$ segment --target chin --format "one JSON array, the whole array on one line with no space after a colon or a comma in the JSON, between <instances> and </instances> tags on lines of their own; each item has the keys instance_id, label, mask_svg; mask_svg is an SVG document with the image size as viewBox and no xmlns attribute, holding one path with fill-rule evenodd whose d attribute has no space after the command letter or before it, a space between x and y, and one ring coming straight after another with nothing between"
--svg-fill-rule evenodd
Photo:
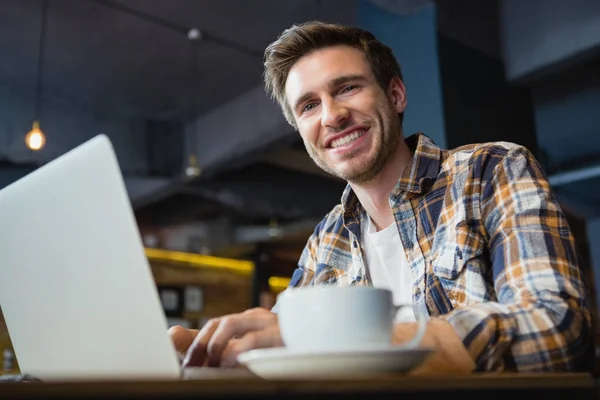
<instances>
[{"instance_id":1,"label":"chin","mask_svg":"<svg viewBox=\"0 0 600 400\"><path fill-rule=\"evenodd\" d=\"M357 180L361 180L360 178L366 174L369 171L363 168L351 168L353 169L348 168L350 169L339 170L335 170L335 176L349 182L356 182Z\"/></svg>"},{"instance_id":2,"label":"chin","mask_svg":"<svg viewBox=\"0 0 600 400\"><path fill-rule=\"evenodd\" d=\"M325 157L312 158L321 169L330 174L346 181L351 181L355 178L359 178L366 175L372 169L376 162L376 156L369 154L359 154L355 155L350 155L347 159L342 161L338 160L332 160Z\"/></svg>"},{"instance_id":3,"label":"chin","mask_svg":"<svg viewBox=\"0 0 600 400\"><path fill-rule=\"evenodd\" d=\"M366 161L358 165L354 165L353 168L346 168L342 171L336 171L339 173L337 175L345 180L350 182L359 183L366 182L372 180L377 173L375 170L376 168L376 164L373 160L369 160L370 162Z\"/></svg>"}]
</instances>

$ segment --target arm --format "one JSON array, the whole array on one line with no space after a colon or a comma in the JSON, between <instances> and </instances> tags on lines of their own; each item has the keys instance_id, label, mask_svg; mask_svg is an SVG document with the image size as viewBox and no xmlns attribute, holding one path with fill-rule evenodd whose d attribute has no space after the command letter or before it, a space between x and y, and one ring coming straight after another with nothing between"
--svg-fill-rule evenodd
<instances>
[{"instance_id":1,"label":"arm","mask_svg":"<svg viewBox=\"0 0 600 400\"><path fill-rule=\"evenodd\" d=\"M483 172L481 202L482 219L489 236L489 247L497 302L488 302L457 309L441 317L452 325L479 370L560 371L586 369L592 343L591 319L575 251L574 240L562 211L554 198L547 180L539 164L525 148L513 148L497 162Z\"/></svg>"}]
</instances>

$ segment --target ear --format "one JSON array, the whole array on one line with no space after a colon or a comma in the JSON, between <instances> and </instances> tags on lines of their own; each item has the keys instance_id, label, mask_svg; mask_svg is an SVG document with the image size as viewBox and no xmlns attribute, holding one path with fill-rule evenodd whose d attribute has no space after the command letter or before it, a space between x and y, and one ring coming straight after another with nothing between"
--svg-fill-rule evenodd
<instances>
[{"instance_id":1,"label":"ear","mask_svg":"<svg viewBox=\"0 0 600 400\"><path fill-rule=\"evenodd\" d=\"M387 90L387 94L397 113L401 113L404 112L407 103L405 86L402 81L398 76L394 76L391 80Z\"/></svg>"}]
</instances>

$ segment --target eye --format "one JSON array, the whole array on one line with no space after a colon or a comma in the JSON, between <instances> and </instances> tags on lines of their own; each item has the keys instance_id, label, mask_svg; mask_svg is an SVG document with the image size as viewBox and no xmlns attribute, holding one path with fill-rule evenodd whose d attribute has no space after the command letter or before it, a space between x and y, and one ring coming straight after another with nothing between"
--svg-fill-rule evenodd
<instances>
[{"instance_id":1,"label":"eye","mask_svg":"<svg viewBox=\"0 0 600 400\"><path fill-rule=\"evenodd\" d=\"M355 85L347 85L349 86L345 86L342 90L342 93L345 93L353 90L357 88L359 86Z\"/></svg>"},{"instance_id":2,"label":"eye","mask_svg":"<svg viewBox=\"0 0 600 400\"><path fill-rule=\"evenodd\" d=\"M304 106L301 110L302 113L309 111L316 106L316 103L309 103L305 105Z\"/></svg>"}]
</instances>

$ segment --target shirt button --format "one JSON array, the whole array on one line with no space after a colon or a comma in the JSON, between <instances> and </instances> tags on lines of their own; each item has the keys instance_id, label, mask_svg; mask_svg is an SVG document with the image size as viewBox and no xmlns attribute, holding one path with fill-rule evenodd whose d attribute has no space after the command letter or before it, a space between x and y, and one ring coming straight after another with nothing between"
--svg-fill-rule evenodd
<instances>
[{"instance_id":1,"label":"shirt button","mask_svg":"<svg viewBox=\"0 0 600 400\"><path fill-rule=\"evenodd\" d=\"M417 288L416 290L415 297L416 299L420 299L422 294L422 292L420 288Z\"/></svg>"}]
</instances>

